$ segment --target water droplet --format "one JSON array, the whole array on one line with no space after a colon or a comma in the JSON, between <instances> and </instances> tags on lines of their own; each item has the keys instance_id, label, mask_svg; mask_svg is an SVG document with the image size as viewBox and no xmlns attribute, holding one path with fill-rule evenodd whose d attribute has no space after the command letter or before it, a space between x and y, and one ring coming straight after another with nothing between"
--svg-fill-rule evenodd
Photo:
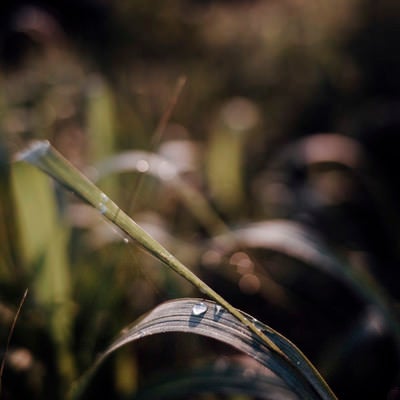
<instances>
[{"instance_id":1,"label":"water droplet","mask_svg":"<svg viewBox=\"0 0 400 400\"><path fill-rule=\"evenodd\" d=\"M99 210L101 214L105 214L107 211L108 210L106 205L102 203L99 203Z\"/></svg>"},{"instance_id":2,"label":"water droplet","mask_svg":"<svg viewBox=\"0 0 400 400\"><path fill-rule=\"evenodd\" d=\"M219 319L222 315L223 311L224 313L224 309L221 305L217 304L216 305L214 311L214 318L215 320L219 320Z\"/></svg>"},{"instance_id":3,"label":"water droplet","mask_svg":"<svg viewBox=\"0 0 400 400\"><path fill-rule=\"evenodd\" d=\"M203 314L207 311L208 307L205 303L201 302L196 304L195 304L192 309L192 313L197 316L199 316Z\"/></svg>"},{"instance_id":4,"label":"water droplet","mask_svg":"<svg viewBox=\"0 0 400 400\"><path fill-rule=\"evenodd\" d=\"M250 319L253 324L254 324L257 329L261 331L263 330L263 326L262 323L255 318L252 318Z\"/></svg>"},{"instance_id":5,"label":"water droplet","mask_svg":"<svg viewBox=\"0 0 400 400\"><path fill-rule=\"evenodd\" d=\"M101 202L99 203L98 208L101 214L105 214L107 211L108 210L106 204L104 203L107 203L109 199L107 195L103 193L101 193L100 198L101 198Z\"/></svg>"}]
</instances>

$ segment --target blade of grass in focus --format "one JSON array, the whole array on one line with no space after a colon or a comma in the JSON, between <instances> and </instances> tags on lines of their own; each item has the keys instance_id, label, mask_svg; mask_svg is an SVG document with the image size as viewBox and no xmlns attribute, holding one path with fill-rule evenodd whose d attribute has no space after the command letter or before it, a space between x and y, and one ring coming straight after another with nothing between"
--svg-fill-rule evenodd
<instances>
[{"instance_id":1,"label":"blade of grass in focus","mask_svg":"<svg viewBox=\"0 0 400 400\"><path fill-rule=\"evenodd\" d=\"M200 299L185 298L166 302L158 306L129 326L125 328L122 332L100 356L93 365L76 384L72 393L72 398L77 399L97 369L105 359L117 350L127 344L151 335L170 332L190 333L209 337L229 345L253 358L259 363L278 376L287 384L286 388L297 394L301 399L316 400L324 398L317 393L311 383L314 378L314 372L305 356L289 341L277 332L246 314L246 318L253 321L262 332L279 348L285 351L287 358L283 358L278 354L270 349L262 339L250 331L239 321L223 308L213 302Z\"/></svg>"},{"instance_id":2,"label":"blade of grass in focus","mask_svg":"<svg viewBox=\"0 0 400 400\"><path fill-rule=\"evenodd\" d=\"M73 191L96 208L108 219L151 254L166 265L195 286L203 293L222 306L225 310L231 314L273 353L283 360L288 361L288 356L284 351L249 319L193 273L140 227L105 194L74 167L46 141L36 142L25 151L17 155L16 159L31 163L56 179L62 184ZM314 389L319 394L321 399L336 399L335 395L312 364L307 360L307 366L312 372L307 378ZM298 367L301 374L304 370L304 365L294 365L294 369Z\"/></svg>"}]
</instances>

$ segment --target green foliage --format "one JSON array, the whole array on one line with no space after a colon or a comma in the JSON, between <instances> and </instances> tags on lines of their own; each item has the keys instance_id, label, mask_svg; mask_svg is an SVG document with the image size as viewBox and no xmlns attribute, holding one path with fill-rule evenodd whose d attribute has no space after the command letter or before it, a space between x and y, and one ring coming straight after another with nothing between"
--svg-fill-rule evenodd
<instances>
[{"instance_id":1,"label":"green foliage","mask_svg":"<svg viewBox=\"0 0 400 400\"><path fill-rule=\"evenodd\" d=\"M294 342L317 368L340 399L385 398L399 390L399 238L398 119L398 63L396 34L400 11L394 1L340 0L333 5L328 2L268 1L236 2L182 0L171 3L138 1L108 2L69 2L68 13L59 4L51 8L0 5L6 22L0 29L0 59L27 49L23 63L0 71L0 349L2 353L24 289L30 289L17 320L5 359L2 390L3 398L61 398L115 340L116 333L126 326L125 339L148 318L166 310L172 299L192 299L207 295L161 265L157 255L180 271L183 264L191 267L186 275L217 301L228 302L243 320L226 320L225 328L232 326L275 361L288 350L273 349L275 337L249 331L249 314ZM192 316L190 300L175 300L190 305L176 315L176 332L145 336L109 355L87 382L83 398L177 398L177 392L193 399L306 397L303 390L284 382L245 355L238 366L238 349L203 337L180 333ZM75 175L67 184L81 199L26 164L9 162L13 155L26 148L32 140L46 140L101 189L74 187L83 175ZM281 375L300 381L305 392L311 387L304 370L283 359ZM143 227L156 241L142 235L142 246L153 246L154 259L140 250L135 242ZM215 322L209 313L214 304L208 303L208 312L195 328ZM319 386L318 373L312 369L314 388ZM171 329L164 320L154 327ZM106 221L102 212L120 227ZM223 330L225 342L232 338ZM218 333L215 325L208 336Z\"/></svg>"},{"instance_id":2,"label":"green foliage","mask_svg":"<svg viewBox=\"0 0 400 400\"><path fill-rule=\"evenodd\" d=\"M281 344L277 333L266 326L261 327L255 323L253 319L246 316L234 307L171 254L138 225L104 193L72 166L47 142L35 142L32 146L17 156L17 161L26 161L39 168L84 199L144 249L197 288L201 292L215 301L225 310L242 325L234 329L240 334L243 330L254 335L250 346L256 349L260 346L256 339L265 347L264 353L268 350L268 360L263 363L283 378L300 397L330 399L335 397L323 379L313 365L293 346L285 338ZM186 321L188 314L187 310L183 325L177 331L187 331L187 321L189 327L196 326L201 322L208 307L205 303L200 303L200 309L198 313L195 308L199 306L196 302L189 304L189 316L194 313L194 317ZM106 351L104 357L122 344L136 339L136 333L145 335L139 324L135 326L133 332L129 330L127 338L120 339ZM165 314L167 320L174 317L173 311L178 306L173 303L172 312L161 312L162 316L151 317L150 322L155 320L156 331L167 331L170 325L164 326L162 318ZM218 322L216 328L217 334L212 336L209 324L207 335L224 341L233 345L232 337L222 337L220 332L227 328L222 322L218 316L213 319ZM291 368L300 370L299 377L292 378L289 373L285 376L279 362L274 365L274 356L279 360L287 363L287 371ZM309 389L304 389L301 379L303 373L305 382L311 386ZM257 353L253 354L247 350L257 361L261 358ZM81 385L78 385L77 392L81 393ZM162 307L152 311L157 314ZM215 308L219 313L222 309ZM200 315L200 321L195 319ZM171 328L176 329L174 323Z\"/></svg>"}]
</instances>

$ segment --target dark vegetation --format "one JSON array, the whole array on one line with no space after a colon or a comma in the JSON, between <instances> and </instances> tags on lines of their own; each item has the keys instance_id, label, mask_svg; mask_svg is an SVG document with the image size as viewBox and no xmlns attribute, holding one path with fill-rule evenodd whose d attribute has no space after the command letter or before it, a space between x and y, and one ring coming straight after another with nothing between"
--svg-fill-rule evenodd
<instances>
[{"instance_id":1,"label":"dark vegetation","mask_svg":"<svg viewBox=\"0 0 400 400\"><path fill-rule=\"evenodd\" d=\"M399 293L400 178L398 160L400 117L400 59L398 55L400 4L394 0L280 1L119 1L2 1L0 5L0 214L0 349L6 361L2 381L2 398L62 398L72 381L86 370L122 328L167 299L201 297L201 293L129 243L94 211L36 170L9 162L31 139L47 139L77 167L87 174L143 227L231 303L287 336L311 359L340 399L399 399L399 346L396 330L369 294L382 292L392 314L398 321ZM86 398L161 398L160 392L173 398L209 399L227 398L238 391L244 399L258 397L253 391L259 370L224 344L193 335L170 333L145 338L114 353L96 373L87 391ZM195 213L199 204L191 197L183 199L162 161L153 167L147 158L132 152L122 164L109 157L128 151L155 153L176 165L184 182L199 191L236 238L223 248L215 237L228 234L216 221ZM310 235L321 243L344 269L367 275L372 279L357 286L329 271L307 245ZM6 338L25 288L29 289L5 356ZM264 221L256 236L241 237L242 229ZM211 379L220 370L228 371L219 384ZM291 226L301 227L300 239L293 240ZM260 389L265 375L259 374ZM243 388L230 385L242 381Z\"/></svg>"}]
</instances>

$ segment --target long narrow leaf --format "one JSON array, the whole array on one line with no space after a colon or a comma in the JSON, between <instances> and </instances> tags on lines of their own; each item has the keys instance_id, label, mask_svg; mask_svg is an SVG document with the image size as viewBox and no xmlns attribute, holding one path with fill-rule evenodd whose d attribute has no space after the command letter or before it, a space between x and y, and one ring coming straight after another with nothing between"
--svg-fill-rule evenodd
<instances>
[{"instance_id":1,"label":"long narrow leaf","mask_svg":"<svg viewBox=\"0 0 400 400\"><path fill-rule=\"evenodd\" d=\"M271 341L287 355L287 359L282 358L275 352L270 350L263 340L248 330L246 326L217 304L210 301L198 299L181 299L165 302L157 307L136 322L122 331L121 335L102 353L90 370L77 382L72 393L72 398L77 399L88 383L90 378L105 359L116 350L127 344L151 335L169 332L179 332L196 334L212 338L227 344L247 354L282 378L294 393L298 394L300 398L312 400L322 398L315 390L310 383L315 379L313 370L304 356L291 342L270 328L246 314L242 313L247 318L255 323L258 329L264 333Z\"/></svg>"},{"instance_id":2,"label":"long narrow leaf","mask_svg":"<svg viewBox=\"0 0 400 400\"><path fill-rule=\"evenodd\" d=\"M24 160L34 165L53 177L98 209L102 214L146 250L155 257L195 286L203 293L222 306L247 328L262 343L278 357L284 361L288 361L287 355L275 343L272 339L261 330L249 319L193 273L139 226L95 185L74 167L46 141L36 142L24 152L17 155L17 160ZM307 360L307 366L314 372L307 376L311 384L322 399L333 399L337 398L312 364Z\"/></svg>"},{"instance_id":3,"label":"long narrow leaf","mask_svg":"<svg viewBox=\"0 0 400 400\"><path fill-rule=\"evenodd\" d=\"M18 227L21 246L21 254L26 270L31 277L33 291L36 301L49 311L48 322L53 339L58 343L58 362L64 378L67 383L75 376L69 333L72 322L72 310L70 304L71 293L69 263L67 253L69 231L58 214L54 190L50 180L34 167L26 164L13 164L12 169L12 191L15 202ZM38 213L39 204L41 208Z\"/></svg>"}]
</instances>

